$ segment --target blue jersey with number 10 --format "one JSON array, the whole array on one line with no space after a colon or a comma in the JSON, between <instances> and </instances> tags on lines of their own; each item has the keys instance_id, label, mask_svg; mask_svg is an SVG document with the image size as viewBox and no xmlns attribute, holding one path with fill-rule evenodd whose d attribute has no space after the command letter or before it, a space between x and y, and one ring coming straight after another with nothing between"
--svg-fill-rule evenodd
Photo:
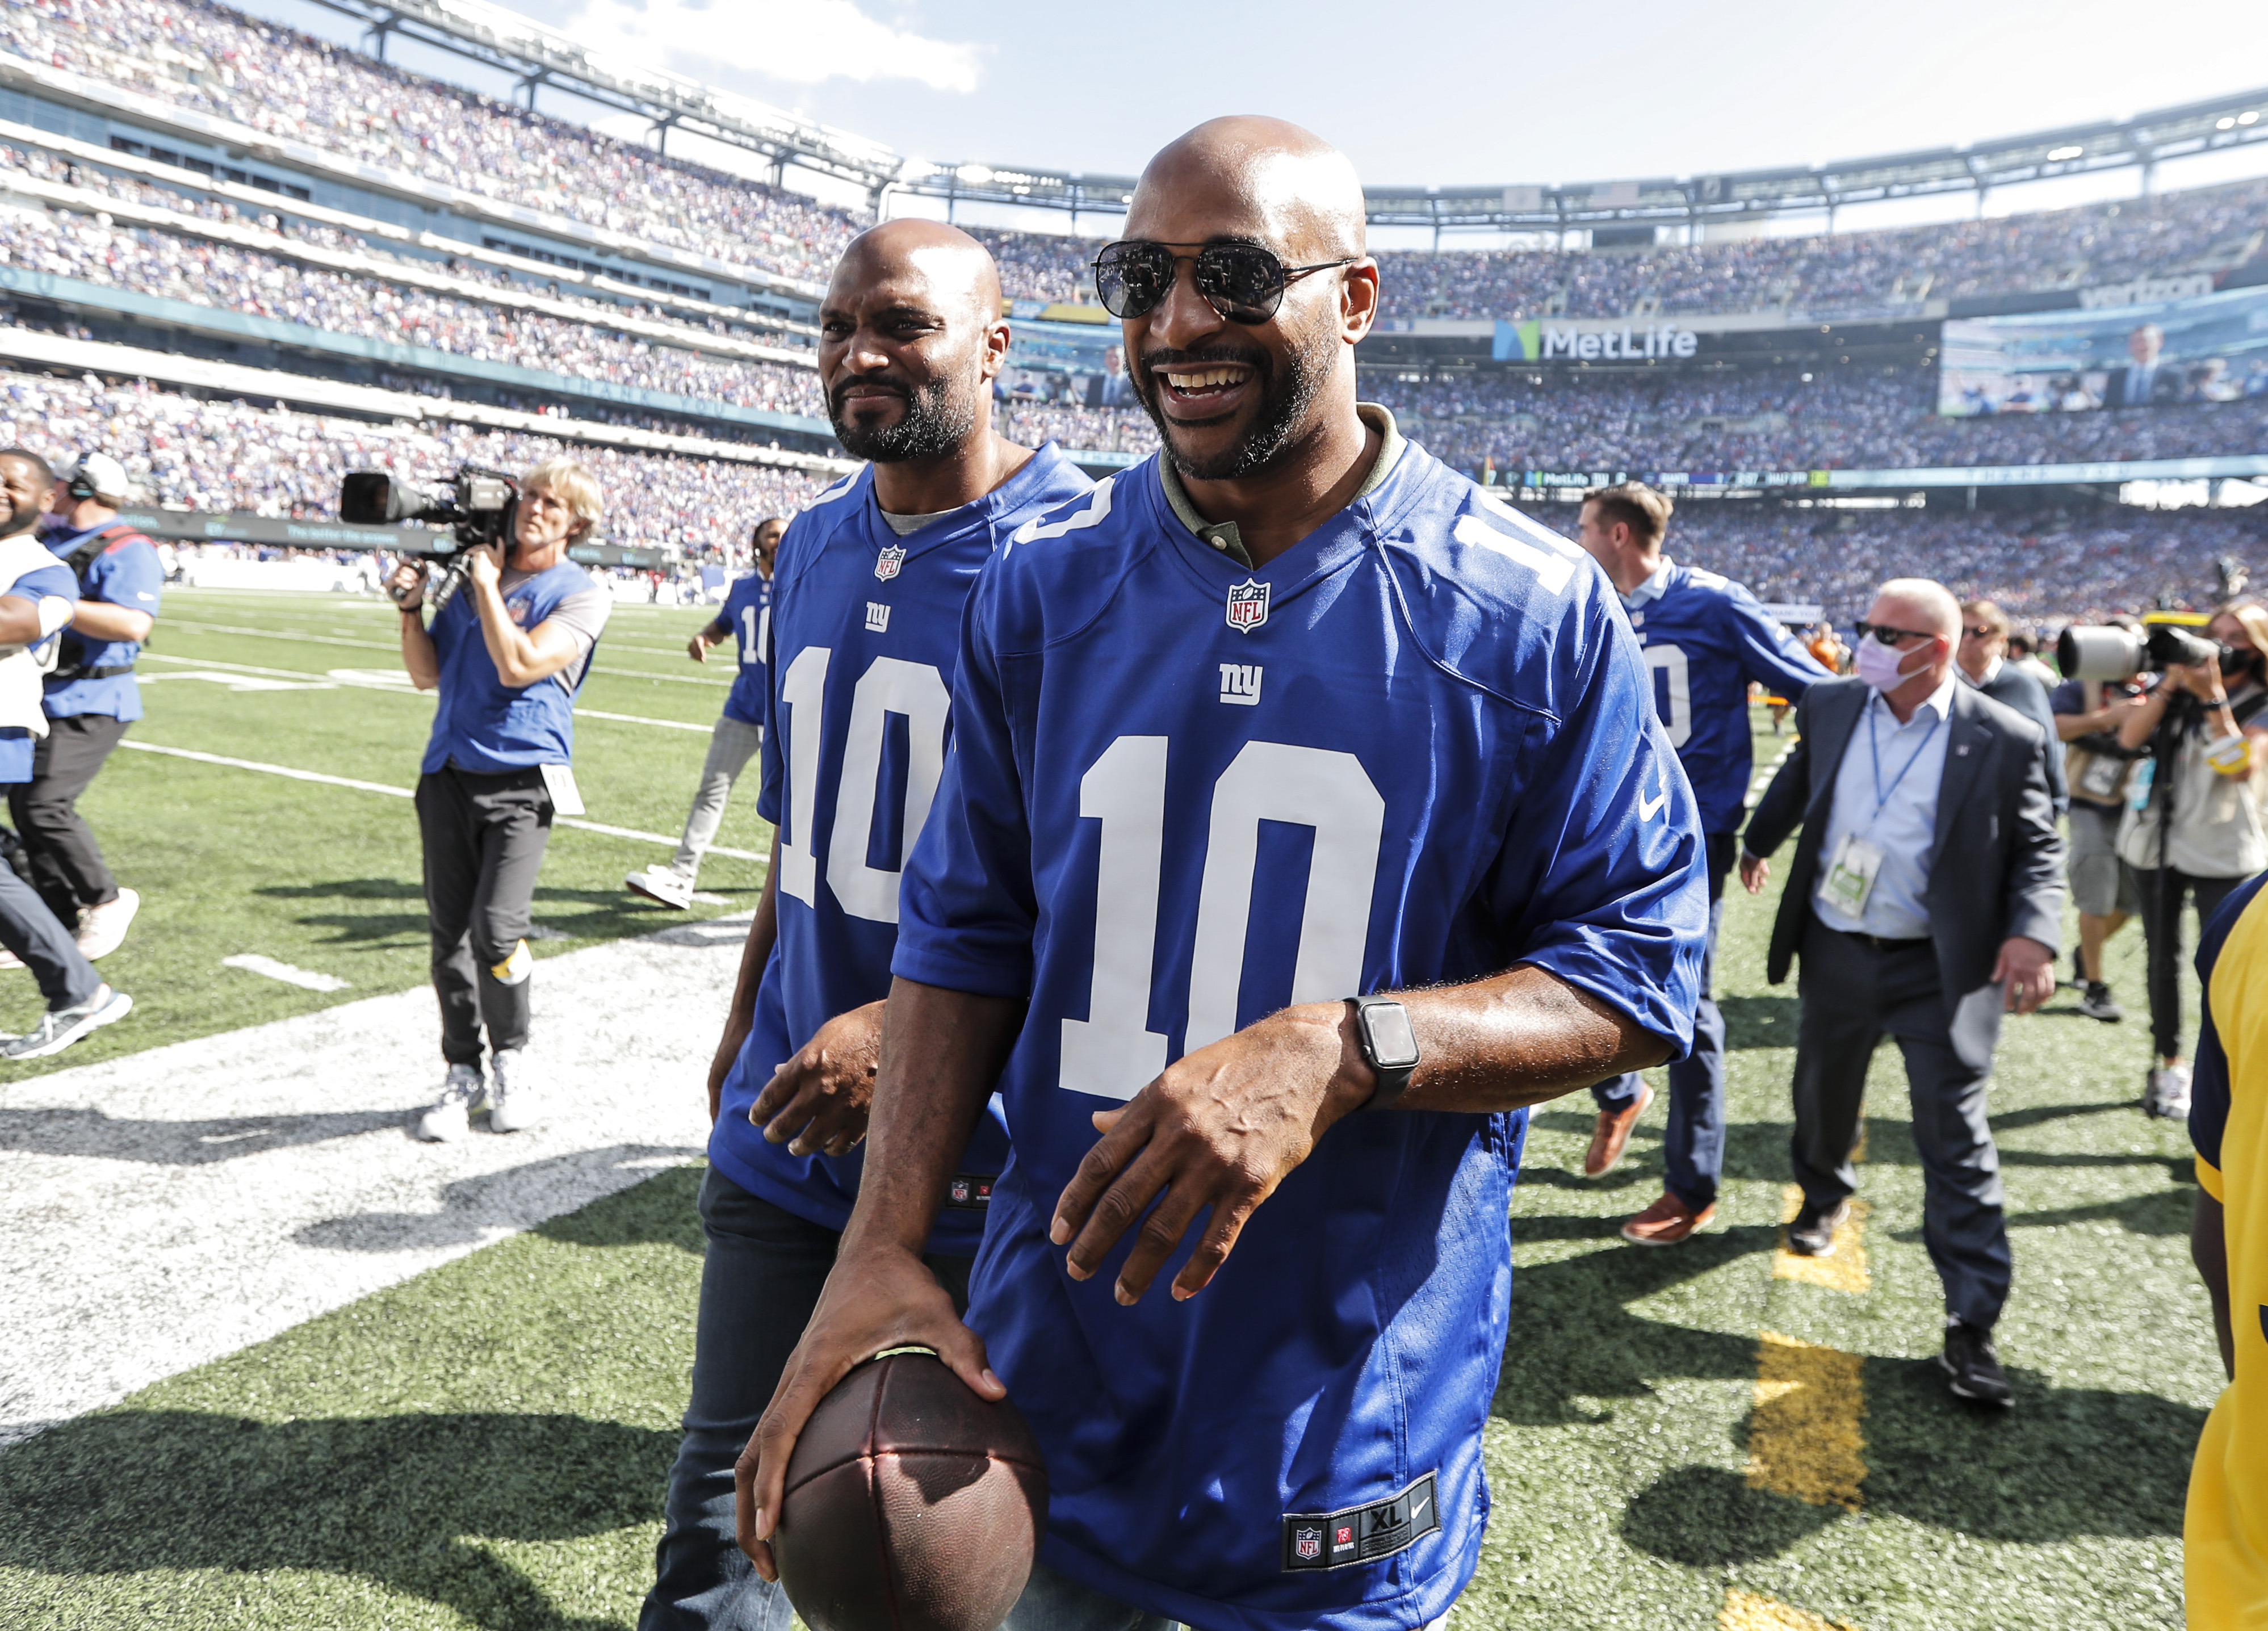
<instances>
[{"instance_id":1,"label":"blue jersey with number 10","mask_svg":"<svg viewBox=\"0 0 2268 1631\"><path fill-rule=\"evenodd\" d=\"M1744 586L1716 574L1672 562L1661 594L1629 612L1630 621L1644 650L1660 717L1692 784L1705 833L1737 831L1743 815L1754 758L1746 688L1751 680L1792 702L1828 675Z\"/></svg>"},{"instance_id":2,"label":"blue jersey with number 10","mask_svg":"<svg viewBox=\"0 0 2268 1631\"><path fill-rule=\"evenodd\" d=\"M757 727L763 725L768 688L766 658L772 595L771 581L757 571L733 581L717 621L730 628L736 651L737 672L723 711L725 716Z\"/></svg>"},{"instance_id":3,"label":"blue jersey with number 10","mask_svg":"<svg viewBox=\"0 0 2268 1631\"><path fill-rule=\"evenodd\" d=\"M1445 1614L1473 1569L1488 1511L1480 1446L1506 1334L1512 1276L1506 1211L1525 1114L1359 1113L1337 1123L1254 1215L1215 1282L1185 1304L1166 1289L1203 1231L1194 1229L1143 1300L1122 1308L1112 1292L1131 1233L1092 1280L1073 1282L1047 1232L1056 1200L1098 1136L1089 1117L1133 1097L1170 1062L1287 1004L1480 977L1523 961L1543 966L1684 1048L1689 1046L1707 907L1701 840L1687 782L1645 698L1646 669L1602 575L1574 547L1497 503L1414 444L1375 489L1256 572L1231 563L1174 518L1152 459L1022 530L985 570L969 606L955 696L955 751L906 876L895 971L912 981L1029 1003L999 1088L1013 1148L989 1217L968 1316L1046 1452L1052 1495L1045 1559L1076 1579L1157 1613L1219 1631L1407 1631Z\"/></svg>"},{"instance_id":4,"label":"blue jersey with number 10","mask_svg":"<svg viewBox=\"0 0 2268 1631\"><path fill-rule=\"evenodd\" d=\"M887 997L898 922L901 867L930 809L945 759L962 610L973 582L998 544L1027 518L1089 489L1088 481L1050 444L995 491L901 538L886 522L873 496L871 466L828 490L792 523L777 555L760 812L779 829L777 941L760 987L751 1033L724 1086L710 1157L736 1184L809 1221L839 1231L855 1202L864 1149L843 1157L794 1156L749 1123L747 1112L778 1064L792 1058L830 1018ZM996 1117L984 1118L955 1177L964 1180L932 1235L932 1250L973 1254L983 1228L991 1181L1005 1161L1005 1135Z\"/></svg>"}]
</instances>

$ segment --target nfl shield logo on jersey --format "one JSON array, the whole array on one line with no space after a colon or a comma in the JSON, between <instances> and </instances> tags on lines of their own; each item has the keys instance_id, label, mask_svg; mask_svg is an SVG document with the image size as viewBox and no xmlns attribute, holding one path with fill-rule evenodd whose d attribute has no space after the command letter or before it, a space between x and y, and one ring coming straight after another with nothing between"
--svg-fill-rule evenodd
<instances>
[{"instance_id":1,"label":"nfl shield logo on jersey","mask_svg":"<svg viewBox=\"0 0 2268 1631\"><path fill-rule=\"evenodd\" d=\"M1294 1534L1295 1551L1298 1557L1304 1560L1313 1560L1321 1556L1322 1535L1320 1528L1300 1528Z\"/></svg>"},{"instance_id":2,"label":"nfl shield logo on jersey","mask_svg":"<svg viewBox=\"0 0 2268 1631\"><path fill-rule=\"evenodd\" d=\"M908 552L904 546L895 544L883 548L879 552L873 573L878 580L887 581L897 576Z\"/></svg>"},{"instance_id":3,"label":"nfl shield logo on jersey","mask_svg":"<svg viewBox=\"0 0 2268 1631\"><path fill-rule=\"evenodd\" d=\"M1263 625L1267 620L1269 611L1270 584L1248 577L1246 582L1229 587L1225 607L1227 626L1240 632L1248 632Z\"/></svg>"}]
</instances>

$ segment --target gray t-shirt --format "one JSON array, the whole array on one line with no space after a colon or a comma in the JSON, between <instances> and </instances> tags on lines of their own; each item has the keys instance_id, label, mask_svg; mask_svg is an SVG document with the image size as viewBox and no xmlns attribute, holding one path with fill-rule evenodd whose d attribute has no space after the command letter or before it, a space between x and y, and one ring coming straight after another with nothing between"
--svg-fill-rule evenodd
<instances>
[{"instance_id":1,"label":"gray t-shirt","mask_svg":"<svg viewBox=\"0 0 2268 1631\"><path fill-rule=\"evenodd\" d=\"M568 595L553 610L543 624L556 624L567 630L575 640L575 658L556 676L571 692L578 687L593 650L612 611L612 596L593 583ZM508 569L500 574L499 594L508 603L516 590L539 574Z\"/></svg>"},{"instance_id":2,"label":"gray t-shirt","mask_svg":"<svg viewBox=\"0 0 2268 1631\"><path fill-rule=\"evenodd\" d=\"M924 514L901 515L881 511L884 520L895 534L901 537L907 536L934 521L953 512L949 510Z\"/></svg>"}]
</instances>

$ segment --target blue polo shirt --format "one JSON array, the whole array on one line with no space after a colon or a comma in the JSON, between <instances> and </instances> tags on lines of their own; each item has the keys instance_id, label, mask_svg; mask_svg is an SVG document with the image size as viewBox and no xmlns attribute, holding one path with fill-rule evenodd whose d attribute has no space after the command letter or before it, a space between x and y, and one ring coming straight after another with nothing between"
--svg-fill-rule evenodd
<instances>
[{"instance_id":1,"label":"blue polo shirt","mask_svg":"<svg viewBox=\"0 0 2268 1631\"><path fill-rule=\"evenodd\" d=\"M110 603L157 616L166 572L151 542L123 522L113 521L100 526L49 537L45 542L58 557L66 557L93 534L108 530L118 535L89 560L77 574L77 599ZM144 711L137 683L131 672L101 678L68 679L50 676L45 686L44 708L49 718L100 714L128 722L141 718ZM60 636L59 666L66 669L132 665L142 648L139 642L92 640L69 628Z\"/></svg>"}]
</instances>

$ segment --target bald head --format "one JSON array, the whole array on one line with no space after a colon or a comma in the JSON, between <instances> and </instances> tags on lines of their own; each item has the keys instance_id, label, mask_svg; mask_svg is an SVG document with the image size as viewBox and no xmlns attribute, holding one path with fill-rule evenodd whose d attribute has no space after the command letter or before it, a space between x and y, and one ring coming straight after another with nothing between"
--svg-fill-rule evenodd
<instances>
[{"instance_id":1,"label":"bald head","mask_svg":"<svg viewBox=\"0 0 2268 1631\"><path fill-rule=\"evenodd\" d=\"M1129 212L1128 236L1171 239L1145 224L1169 199L1180 205L1198 199L1212 209L1246 216L1251 235L1305 263L1366 253L1366 208L1360 179L1345 156L1312 132L1285 121L1257 115L1231 115L1205 121L1161 149L1145 169Z\"/></svg>"},{"instance_id":2,"label":"bald head","mask_svg":"<svg viewBox=\"0 0 2268 1631\"><path fill-rule=\"evenodd\" d=\"M954 226L930 220L903 219L880 224L855 238L837 263L820 312L819 371L837 439L850 454L880 464L927 463L960 457L990 434L990 386L1005 359L1010 331L1001 317L1001 291L997 268L986 248Z\"/></svg>"},{"instance_id":3,"label":"bald head","mask_svg":"<svg viewBox=\"0 0 2268 1631\"><path fill-rule=\"evenodd\" d=\"M1887 615L1872 620L1943 636L1950 642L1957 637L1961 624L1960 605L1949 591L1933 580L1909 577L1887 581L1877 593L1878 608L1894 602L1900 610L1896 616Z\"/></svg>"},{"instance_id":4,"label":"bald head","mask_svg":"<svg viewBox=\"0 0 2268 1631\"><path fill-rule=\"evenodd\" d=\"M983 246L957 227L931 219L905 218L882 223L855 237L841 256L829 285L828 300L832 303L839 294L855 299L856 290L886 282L918 282L926 285L941 302L958 298L988 320L998 319L1001 307L1001 289L996 263Z\"/></svg>"}]
</instances>

